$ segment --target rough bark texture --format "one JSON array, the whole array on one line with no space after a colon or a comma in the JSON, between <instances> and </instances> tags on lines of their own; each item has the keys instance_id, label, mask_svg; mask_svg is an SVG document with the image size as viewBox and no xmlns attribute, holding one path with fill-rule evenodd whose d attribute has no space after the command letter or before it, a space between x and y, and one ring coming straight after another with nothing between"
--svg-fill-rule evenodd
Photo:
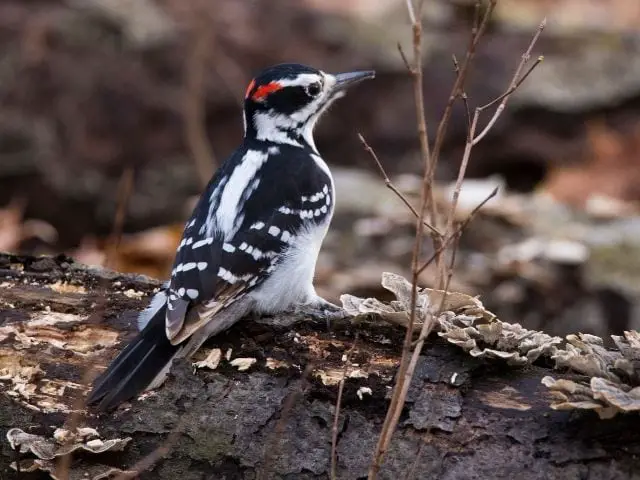
<instances>
[{"instance_id":1,"label":"rough bark texture","mask_svg":"<svg viewBox=\"0 0 640 480\"><path fill-rule=\"evenodd\" d=\"M66 258L37 258L0 255L0 376L4 390L0 398L0 432L2 439L0 478L48 478L47 472L15 473L9 466L16 456L5 439L11 427L51 439L55 428L75 423L96 428L103 439L132 437L121 452L76 454L71 464L71 478L98 478L112 466L127 470L164 443L169 443L170 452L139 477L165 479L310 479L329 478L332 428L339 379L345 370L343 358L356 339L342 401L337 447L339 479L365 478L386 409L401 346L402 330L387 325L339 323L329 333L325 326L304 321L287 326L280 321L245 322L208 343L199 360L212 348L222 349L222 359L217 369L195 369L187 363L176 364L168 381L161 389L105 415L68 413L87 389L82 384L104 367L125 341L134 334L136 313L159 283L148 278L85 268ZM498 479L640 479L640 417L626 416L603 422L595 414L556 412L550 409L548 393L539 380L550 371L544 364L521 369L479 361L434 337L430 340L419 363L399 428L383 467L381 478ZM228 359L256 358L248 370L240 371Z\"/></svg>"}]
</instances>

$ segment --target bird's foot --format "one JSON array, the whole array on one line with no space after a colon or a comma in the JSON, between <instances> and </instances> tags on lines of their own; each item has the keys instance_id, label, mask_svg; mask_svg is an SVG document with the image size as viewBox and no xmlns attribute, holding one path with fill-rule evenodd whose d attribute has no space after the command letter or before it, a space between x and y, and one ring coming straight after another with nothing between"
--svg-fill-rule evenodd
<instances>
[{"instance_id":1,"label":"bird's foot","mask_svg":"<svg viewBox=\"0 0 640 480\"><path fill-rule=\"evenodd\" d=\"M312 302L298 305L294 308L295 314L309 317L313 320L320 321L325 320L329 331L330 330L332 321L342 320L351 316L341 307L331 303L319 297Z\"/></svg>"}]
</instances>

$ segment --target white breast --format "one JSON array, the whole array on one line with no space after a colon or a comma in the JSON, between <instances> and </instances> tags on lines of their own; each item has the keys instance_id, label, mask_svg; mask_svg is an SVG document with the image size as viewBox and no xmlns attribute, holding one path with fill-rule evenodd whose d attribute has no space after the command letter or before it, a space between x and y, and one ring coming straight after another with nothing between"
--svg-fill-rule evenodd
<instances>
[{"instance_id":1,"label":"white breast","mask_svg":"<svg viewBox=\"0 0 640 480\"><path fill-rule=\"evenodd\" d=\"M323 224L313 227L306 232L298 235L293 243L269 278L259 287L249 295L256 301L256 309L258 313L275 313L286 310L297 304L310 302L315 299L316 293L313 284L316 263L321 246L327 231L330 219Z\"/></svg>"}]
</instances>

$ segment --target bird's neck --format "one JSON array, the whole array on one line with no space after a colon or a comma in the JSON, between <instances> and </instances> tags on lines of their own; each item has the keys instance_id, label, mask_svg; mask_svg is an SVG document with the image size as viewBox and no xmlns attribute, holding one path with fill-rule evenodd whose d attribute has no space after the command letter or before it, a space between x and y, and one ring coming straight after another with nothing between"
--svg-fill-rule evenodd
<instances>
[{"instance_id":1,"label":"bird's neck","mask_svg":"<svg viewBox=\"0 0 640 480\"><path fill-rule=\"evenodd\" d=\"M245 114L245 139L267 142L278 144L286 144L304 148L310 148L313 152L317 152L313 135L314 122L299 123L287 115L262 112L257 112L250 116L250 121L247 120Z\"/></svg>"}]
</instances>

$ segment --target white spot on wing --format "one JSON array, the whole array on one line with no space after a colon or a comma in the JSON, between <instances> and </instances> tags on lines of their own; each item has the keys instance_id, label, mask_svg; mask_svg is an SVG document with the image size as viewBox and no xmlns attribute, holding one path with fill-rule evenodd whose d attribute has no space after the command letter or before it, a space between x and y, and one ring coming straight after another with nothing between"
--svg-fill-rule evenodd
<instances>
[{"instance_id":1,"label":"white spot on wing","mask_svg":"<svg viewBox=\"0 0 640 480\"><path fill-rule=\"evenodd\" d=\"M228 243L224 243L222 247L224 251L231 253L235 252L236 249L232 244Z\"/></svg>"},{"instance_id":2,"label":"white spot on wing","mask_svg":"<svg viewBox=\"0 0 640 480\"><path fill-rule=\"evenodd\" d=\"M192 244L192 249L196 249L206 245L209 245L213 243L213 237L207 237L207 238L200 240Z\"/></svg>"},{"instance_id":3,"label":"white spot on wing","mask_svg":"<svg viewBox=\"0 0 640 480\"><path fill-rule=\"evenodd\" d=\"M278 227L274 226L270 226L268 232L270 235L274 236L274 237L279 235L280 234L280 230Z\"/></svg>"},{"instance_id":4,"label":"white spot on wing","mask_svg":"<svg viewBox=\"0 0 640 480\"><path fill-rule=\"evenodd\" d=\"M192 299L197 299L199 295L199 294L198 290L194 289L187 289L186 292L187 296Z\"/></svg>"},{"instance_id":5,"label":"white spot on wing","mask_svg":"<svg viewBox=\"0 0 640 480\"><path fill-rule=\"evenodd\" d=\"M217 275L222 279L227 282L231 284L233 284L239 279L229 271L221 267L220 267Z\"/></svg>"},{"instance_id":6,"label":"white spot on wing","mask_svg":"<svg viewBox=\"0 0 640 480\"><path fill-rule=\"evenodd\" d=\"M207 268L208 264L207 262L198 262L197 265L198 270L202 271Z\"/></svg>"}]
</instances>

